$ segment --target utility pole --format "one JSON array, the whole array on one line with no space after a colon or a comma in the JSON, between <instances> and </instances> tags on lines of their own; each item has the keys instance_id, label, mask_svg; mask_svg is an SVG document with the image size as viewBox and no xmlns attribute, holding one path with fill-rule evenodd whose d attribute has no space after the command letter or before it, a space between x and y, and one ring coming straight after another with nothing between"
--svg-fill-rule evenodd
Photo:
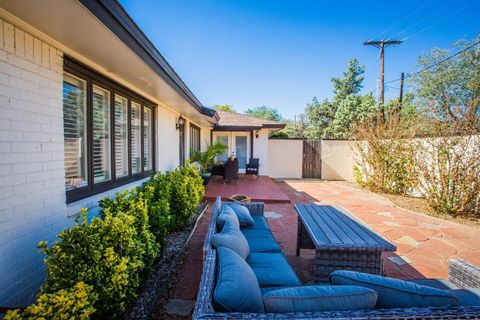
<instances>
[{"instance_id":1,"label":"utility pole","mask_svg":"<svg viewBox=\"0 0 480 320\"><path fill-rule=\"evenodd\" d=\"M401 73L400 82L399 97L397 115L397 121L400 122L401 112L403 99L403 95L404 77L404 72Z\"/></svg>"},{"instance_id":2,"label":"utility pole","mask_svg":"<svg viewBox=\"0 0 480 320\"><path fill-rule=\"evenodd\" d=\"M400 44L404 41L396 40L382 40L378 41L367 41L362 44L367 45L372 45L380 49L380 85L379 102L379 106L377 115L378 123L383 124L385 119L384 110L384 51L387 46L396 44Z\"/></svg>"}]
</instances>

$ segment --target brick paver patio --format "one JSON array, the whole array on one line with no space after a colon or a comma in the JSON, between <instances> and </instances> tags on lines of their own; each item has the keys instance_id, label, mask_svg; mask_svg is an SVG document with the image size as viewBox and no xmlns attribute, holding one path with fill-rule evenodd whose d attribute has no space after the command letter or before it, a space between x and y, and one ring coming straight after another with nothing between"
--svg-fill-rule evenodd
<instances>
[{"instance_id":1,"label":"brick paver patio","mask_svg":"<svg viewBox=\"0 0 480 320\"><path fill-rule=\"evenodd\" d=\"M314 255L312 250L302 250L300 257L295 256L297 224L297 215L292 205L296 203L313 203L343 206L398 246L397 252L384 256L384 266L388 276L402 279L411 278L436 277L446 278L448 274L448 259L461 258L480 266L480 230L428 216L421 215L395 206L391 201L381 196L342 183L300 180L278 181L277 185L290 199L292 204L277 203L266 203L266 215L274 235L281 245L284 252L304 284L313 280L313 264ZM194 300L198 289L202 266L202 247L211 214L211 206L202 220L191 241L187 259L173 295L174 299ZM183 317L170 317L171 320Z\"/></svg>"},{"instance_id":2,"label":"brick paver patio","mask_svg":"<svg viewBox=\"0 0 480 320\"><path fill-rule=\"evenodd\" d=\"M235 182L225 182L219 177L214 177L208 184L205 190L205 200L214 202L217 196L221 196L223 200L227 200L231 196L235 194L242 194L247 196L253 201L259 201L267 203L290 203L290 199L271 178L264 176L254 177L253 175L246 178L244 174L240 174L240 179Z\"/></svg>"}]
</instances>

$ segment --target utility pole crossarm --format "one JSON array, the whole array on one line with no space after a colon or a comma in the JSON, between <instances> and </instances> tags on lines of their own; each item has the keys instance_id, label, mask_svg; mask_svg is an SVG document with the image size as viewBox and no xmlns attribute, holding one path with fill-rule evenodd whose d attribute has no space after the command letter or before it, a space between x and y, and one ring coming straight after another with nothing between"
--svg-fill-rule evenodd
<instances>
[{"instance_id":1,"label":"utility pole crossarm","mask_svg":"<svg viewBox=\"0 0 480 320\"><path fill-rule=\"evenodd\" d=\"M371 40L363 43L363 45L373 45L379 47L383 44L383 45L400 44L404 41L400 40L389 40L371 41Z\"/></svg>"}]
</instances>

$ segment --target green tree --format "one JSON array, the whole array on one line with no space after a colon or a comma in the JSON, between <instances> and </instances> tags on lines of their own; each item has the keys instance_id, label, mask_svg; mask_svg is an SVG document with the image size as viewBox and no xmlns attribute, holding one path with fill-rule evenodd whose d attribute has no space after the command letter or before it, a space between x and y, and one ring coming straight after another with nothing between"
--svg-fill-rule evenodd
<instances>
[{"instance_id":1,"label":"green tree","mask_svg":"<svg viewBox=\"0 0 480 320\"><path fill-rule=\"evenodd\" d=\"M325 99L321 102L315 97L310 104L307 104L305 111L309 124L306 132L306 136L313 139L324 138L350 138L353 133L354 128L359 122L369 119L376 109L375 100L372 95L361 96L359 93L363 86L365 67L359 64L358 59L351 59L342 78L332 78L334 97L332 100Z\"/></svg>"},{"instance_id":2,"label":"green tree","mask_svg":"<svg viewBox=\"0 0 480 320\"><path fill-rule=\"evenodd\" d=\"M306 129L306 136L311 139L315 139L320 138L325 136L325 130L330 124L334 120L337 107L335 103L331 102L327 99L325 99L320 103L316 97L314 97L311 103L307 104L305 110L305 114L308 120L308 125Z\"/></svg>"},{"instance_id":3,"label":"green tree","mask_svg":"<svg viewBox=\"0 0 480 320\"><path fill-rule=\"evenodd\" d=\"M346 139L351 138L356 127L362 123L370 119L375 112L376 108L376 103L374 98L371 94L362 96L353 94L349 94L343 99L338 101L337 109L334 118L324 130L324 136L329 138L342 139Z\"/></svg>"},{"instance_id":4,"label":"green tree","mask_svg":"<svg viewBox=\"0 0 480 320\"><path fill-rule=\"evenodd\" d=\"M432 118L445 123L457 123L461 122L466 125L480 128L479 116L480 108L480 50L478 46L473 47L447 60L444 60L454 52L458 52L467 48L480 41L480 33L473 41L461 40L454 44L450 50L440 49L436 48L419 59L419 66L426 71L416 74L413 78L413 83L420 108Z\"/></svg>"},{"instance_id":5,"label":"green tree","mask_svg":"<svg viewBox=\"0 0 480 320\"><path fill-rule=\"evenodd\" d=\"M233 107L233 105L228 104L224 104L222 105L217 105L213 106L213 109L223 111L231 112L235 113L236 111Z\"/></svg>"},{"instance_id":6,"label":"green tree","mask_svg":"<svg viewBox=\"0 0 480 320\"><path fill-rule=\"evenodd\" d=\"M304 115L300 114L296 119L295 121L290 119L286 120L282 120L286 125L284 129L278 130L271 133L270 137L275 138L301 138L305 137L305 131L306 125L304 121Z\"/></svg>"},{"instance_id":7,"label":"green tree","mask_svg":"<svg viewBox=\"0 0 480 320\"><path fill-rule=\"evenodd\" d=\"M363 87L364 74L365 70L365 65L360 65L358 59L350 59L348 65L347 70L343 74L343 78L332 78L331 80L333 84L334 100L341 100L345 98L349 95L357 95Z\"/></svg>"},{"instance_id":8,"label":"green tree","mask_svg":"<svg viewBox=\"0 0 480 320\"><path fill-rule=\"evenodd\" d=\"M245 110L245 114L247 115L268 120L277 121L281 121L282 119L281 115L280 114L276 108L271 108L264 105L262 106L261 106Z\"/></svg>"}]
</instances>

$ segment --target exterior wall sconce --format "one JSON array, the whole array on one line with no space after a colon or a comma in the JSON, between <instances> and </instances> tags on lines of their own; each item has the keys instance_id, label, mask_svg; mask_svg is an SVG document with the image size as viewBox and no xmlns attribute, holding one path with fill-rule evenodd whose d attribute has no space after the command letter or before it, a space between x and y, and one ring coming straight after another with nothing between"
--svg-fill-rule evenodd
<instances>
[{"instance_id":1,"label":"exterior wall sconce","mask_svg":"<svg viewBox=\"0 0 480 320\"><path fill-rule=\"evenodd\" d=\"M182 116L179 116L178 120L177 118L176 129L177 130L183 129L183 128L185 124L185 120Z\"/></svg>"},{"instance_id":2,"label":"exterior wall sconce","mask_svg":"<svg viewBox=\"0 0 480 320\"><path fill-rule=\"evenodd\" d=\"M255 132L255 136L258 140L259 136L259 130L256 130Z\"/></svg>"}]
</instances>

